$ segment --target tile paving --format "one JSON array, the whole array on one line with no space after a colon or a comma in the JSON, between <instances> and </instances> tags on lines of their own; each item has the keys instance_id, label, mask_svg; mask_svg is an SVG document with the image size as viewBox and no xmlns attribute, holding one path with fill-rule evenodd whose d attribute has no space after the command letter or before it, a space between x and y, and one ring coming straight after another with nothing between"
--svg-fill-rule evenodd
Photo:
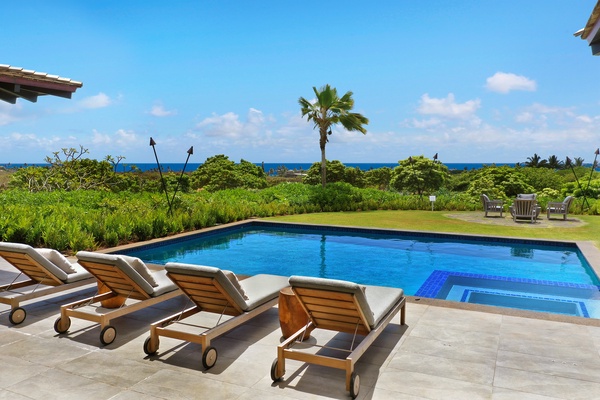
<instances>
[{"instance_id":1,"label":"tile paving","mask_svg":"<svg viewBox=\"0 0 600 400\"><path fill-rule=\"evenodd\" d=\"M24 304L29 315L23 324L14 327L8 320L9 306L0 304L0 399L113 399L117 400L142 399L347 399L342 371L291 361L287 361L284 381L274 384L270 378L270 367L281 339L276 307L214 341L220 356L215 366L206 372L202 367L200 346L162 337L158 355L147 357L142 350L150 322L182 309L187 304L183 298L177 298L115 320L118 333L116 341L106 347L99 344L99 326L84 320L74 319L68 335L57 335L53 328L60 305L77 298L93 294L96 288L91 286ZM361 377L360 399L600 399L600 321L479 306L451 305L447 302L410 298L407 307L407 324L401 327L396 317L357 364L356 369ZM311 340L320 343L350 341L349 336L316 330ZM14 275L9 265L0 259L0 280Z\"/></svg>"}]
</instances>

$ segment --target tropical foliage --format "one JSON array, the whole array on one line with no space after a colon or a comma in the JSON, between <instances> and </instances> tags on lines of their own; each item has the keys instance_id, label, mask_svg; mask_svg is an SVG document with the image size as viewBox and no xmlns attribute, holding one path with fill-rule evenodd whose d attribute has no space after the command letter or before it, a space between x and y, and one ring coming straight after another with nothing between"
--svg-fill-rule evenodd
<instances>
[{"instance_id":1,"label":"tropical foliage","mask_svg":"<svg viewBox=\"0 0 600 400\"><path fill-rule=\"evenodd\" d=\"M9 187L0 191L0 239L68 251L104 247L161 237L177 233L254 217L334 211L385 210L426 210L431 207L424 195L437 195L436 210L480 210L479 196L484 193L491 197L509 200L520 193L537 193L539 203L544 209L548 201L559 201L569 194L576 197L571 212L577 213L600 214L600 174L586 167L569 164L569 168L558 169L542 168L536 157L538 167L514 167L490 165L480 169L467 171L450 171L435 159L413 156L399 162L398 167L376 169L368 171L347 167L338 160L325 162L329 184L321 185L321 163L314 163L307 172L302 183L293 181L298 178L268 177L260 167L244 160L236 164L223 154L210 157L195 171L183 174L133 171L125 173L115 173L115 161L109 157L100 162L83 158L84 150L63 149L63 153L55 153L46 167L27 167L10 172ZM168 192L165 197L161 175Z\"/></svg>"},{"instance_id":2,"label":"tropical foliage","mask_svg":"<svg viewBox=\"0 0 600 400\"><path fill-rule=\"evenodd\" d=\"M421 196L425 193L431 193L440 189L447 180L449 176L448 168L436 160L430 160L421 155L413 157L400 161L398 167L394 168L390 184L392 188L400 192L415 194Z\"/></svg>"},{"instance_id":3,"label":"tropical foliage","mask_svg":"<svg viewBox=\"0 0 600 400\"><path fill-rule=\"evenodd\" d=\"M266 174L261 168L247 161L242 160L237 164L230 160L224 155L217 155L207 159L198 169L191 174L193 187L203 189L212 192L220 190L235 188L256 189L265 188L267 185Z\"/></svg>"}]
</instances>

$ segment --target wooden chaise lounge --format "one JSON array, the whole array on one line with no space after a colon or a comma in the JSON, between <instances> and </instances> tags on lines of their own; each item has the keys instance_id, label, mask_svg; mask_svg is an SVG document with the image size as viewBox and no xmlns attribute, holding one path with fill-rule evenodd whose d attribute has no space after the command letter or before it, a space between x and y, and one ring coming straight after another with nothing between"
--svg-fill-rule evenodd
<instances>
[{"instance_id":1,"label":"wooden chaise lounge","mask_svg":"<svg viewBox=\"0 0 600 400\"><path fill-rule=\"evenodd\" d=\"M271 366L271 377L274 382L281 380L285 373L285 360L290 359L345 370L346 374L346 387L353 399L358 395L360 387L360 378L354 371L355 364L400 310L400 325L405 325L405 297L402 289L377 286L361 286L352 282L319 278L292 276L289 282L300 303L310 318L308 324L279 345L277 349L277 357ZM307 348L305 344L296 349L292 347L302 341L307 333L316 328L348 333L354 335L350 350L336 348L335 351L345 351L349 355L345 358L338 358L301 350ZM354 349L354 339L358 335L366 336ZM331 349L325 346L316 346L327 349Z\"/></svg>"},{"instance_id":2,"label":"wooden chaise lounge","mask_svg":"<svg viewBox=\"0 0 600 400\"><path fill-rule=\"evenodd\" d=\"M72 263L60 253L53 249L37 249L25 244L4 242L0 242L0 256L13 266L20 272L12 282L0 286L0 303L11 305L9 320L12 324L21 324L26 318L26 310L20 306L21 302L46 296L78 287L95 283L93 276L76 263ZM23 274L29 279L17 281Z\"/></svg>"},{"instance_id":3,"label":"wooden chaise lounge","mask_svg":"<svg viewBox=\"0 0 600 400\"><path fill-rule=\"evenodd\" d=\"M283 276L260 274L238 281L233 273L212 267L178 263L167 263L165 267L167 271L167 275L188 297L194 305L183 311L154 323L150 326L150 335L144 343L144 352L149 355L155 354L159 347L159 337L163 336L200 344L202 348L202 365L207 369L215 365L218 356L217 350L211 346L211 340L227 332L245 322L268 310L277 304L279 291L288 285L288 278ZM210 313L215 313L221 316L214 326L207 327L192 323L187 318L204 311ZM224 314L234 318L226 318L225 322L220 322Z\"/></svg>"},{"instance_id":4,"label":"wooden chaise lounge","mask_svg":"<svg viewBox=\"0 0 600 400\"><path fill-rule=\"evenodd\" d=\"M101 328L100 340L103 345L108 345L115 340L117 333L116 328L110 325L110 320L173 298L183 294L172 281L166 277L166 270L151 271L139 258L118 255L81 251L75 254L81 265L97 278L100 290L105 289L105 293L95 295L89 298L61 306L61 316L55 321L54 328L56 332L62 334L67 332L71 324L70 317L78 318L99 323ZM124 301L121 307L113 309L102 308L100 302L122 296Z\"/></svg>"}]
</instances>

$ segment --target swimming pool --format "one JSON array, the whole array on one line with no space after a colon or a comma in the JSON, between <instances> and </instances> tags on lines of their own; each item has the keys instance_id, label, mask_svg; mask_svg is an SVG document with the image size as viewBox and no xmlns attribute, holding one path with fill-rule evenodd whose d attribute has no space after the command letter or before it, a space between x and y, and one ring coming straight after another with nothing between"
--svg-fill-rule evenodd
<instances>
[{"instance_id":1,"label":"swimming pool","mask_svg":"<svg viewBox=\"0 0 600 400\"><path fill-rule=\"evenodd\" d=\"M600 318L600 281L575 243L554 242L426 233L376 229L347 228L252 221L173 240L139 247L121 253L138 257L149 263L164 264L171 261L215 266L244 275L267 273L283 275L304 275L349 280L364 284L402 287L407 295L540 311L594 318Z\"/></svg>"}]
</instances>

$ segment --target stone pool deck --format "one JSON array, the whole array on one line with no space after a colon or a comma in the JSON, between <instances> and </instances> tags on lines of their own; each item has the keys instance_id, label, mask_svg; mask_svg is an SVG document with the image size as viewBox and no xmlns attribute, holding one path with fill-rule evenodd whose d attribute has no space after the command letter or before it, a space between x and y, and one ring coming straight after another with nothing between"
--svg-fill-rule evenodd
<instances>
[{"instance_id":1,"label":"stone pool deck","mask_svg":"<svg viewBox=\"0 0 600 400\"><path fill-rule=\"evenodd\" d=\"M551 227L570 228L577 228L585 225L587 223L580 219L571 215L564 219L560 216L556 216L552 215L552 218L548 219L546 213L541 213L534 223L528 220L520 220L514 221L510 213L506 212L501 216L497 213L491 213L485 218L483 212L479 211L474 212L467 212L445 213L448 217L474 223L490 225L515 226L526 229L553 228Z\"/></svg>"},{"instance_id":2,"label":"stone pool deck","mask_svg":"<svg viewBox=\"0 0 600 400\"><path fill-rule=\"evenodd\" d=\"M151 322L182 309L185 304L184 298L177 298L115 320L118 336L112 344L103 347L99 341L99 326L89 322L73 318L69 335L57 335L53 328L61 304L95 293L95 286L25 304L29 316L22 325L12 326L8 320L9 306L0 304L0 399L62 399L244 399L348 399L342 371L289 361L283 381L274 385L270 378L270 367L281 339L276 307L214 341L220 355L214 368L206 371L202 368L200 346L161 337L158 356L147 357L142 349ZM456 308L456 303L410 298L407 307L407 324L401 327L397 317L356 365L361 378L359 399L597 399L600 395L600 321L469 305ZM321 344L329 340L348 341L349 336L315 331L312 339ZM0 259L0 281L15 275L12 267Z\"/></svg>"}]
</instances>

